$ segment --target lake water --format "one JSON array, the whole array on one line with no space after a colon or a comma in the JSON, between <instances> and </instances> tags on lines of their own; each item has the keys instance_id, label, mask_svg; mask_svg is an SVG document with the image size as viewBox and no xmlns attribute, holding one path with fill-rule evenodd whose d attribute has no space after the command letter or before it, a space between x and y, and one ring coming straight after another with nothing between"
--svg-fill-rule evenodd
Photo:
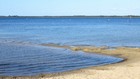
<instances>
[{"instance_id":1,"label":"lake water","mask_svg":"<svg viewBox=\"0 0 140 79\"><path fill-rule=\"evenodd\" d=\"M114 46L112 47L121 46L140 46L140 18L0 18L0 36L1 40L14 40L22 42L29 41L27 42L40 43L38 44L45 43L51 43L63 45L84 45L103 46Z\"/></svg>"},{"instance_id":2,"label":"lake water","mask_svg":"<svg viewBox=\"0 0 140 79\"><path fill-rule=\"evenodd\" d=\"M68 45L72 46L77 45L103 46L115 47L122 46L129 46L140 47L140 18L0 18L0 76L23 76L50 73L62 72L72 70L88 67L93 66L97 66L115 63L122 61L124 59L109 56L93 54L89 54L82 52L76 52L65 49L56 48L40 46L40 44L50 44L50 43L62 45Z\"/></svg>"},{"instance_id":3,"label":"lake water","mask_svg":"<svg viewBox=\"0 0 140 79\"><path fill-rule=\"evenodd\" d=\"M71 51L67 49L64 49L47 47L32 45L12 44L0 43L0 76L27 76L43 74L54 73L67 71L79 69L94 66L98 66L115 63L119 62L123 60L122 58L119 58L108 56L93 54L89 54L82 52L77 52Z\"/></svg>"}]
</instances>

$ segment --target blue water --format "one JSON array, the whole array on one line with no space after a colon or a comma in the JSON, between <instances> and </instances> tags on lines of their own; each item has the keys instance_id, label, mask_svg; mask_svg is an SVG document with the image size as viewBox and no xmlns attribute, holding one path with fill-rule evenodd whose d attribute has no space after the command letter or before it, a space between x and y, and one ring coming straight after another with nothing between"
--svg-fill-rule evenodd
<instances>
[{"instance_id":1,"label":"blue water","mask_svg":"<svg viewBox=\"0 0 140 79\"><path fill-rule=\"evenodd\" d=\"M115 47L122 46L129 46L140 47L140 18L0 18L0 76L26 76L42 74L53 73L61 72L83 68L93 66L97 66L110 64L119 62L123 60L122 58L118 58L110 56L101 55L93 54L89 54L82 52L77 52L71 51L67 49L53 48L52 47L40 46L40 44L50 44L50 43L62 45L68 45L72 46L77 45L103 46Z\"/></svg>"},{"instance_id":2,"label":"blue water","mask_svg":"<svg viewBox=\"0 0 140 79\"><path fill-rule=\"evenodd\" d=\"M99 66L119 62L123 60L122 58L119 58L108 56L93 54L89 54L82 52L77 52L71 51L67 49L63 49L57 48L46 47L35 45L26 45L18 44L0 43L0 76L27 76L43 74L54 73L67 71L72 70L79 69L92 66Z\"/></svg>"},{"instance_id":3,"label":"blue water","mask_svg":"<svg viewBox=\"0 0 140 79\"><path fill-rule=\"evenodd\" d=\"M42 44L43 43L53 43L63 45L84 45L103 46L134 46L139 47L140 45L140 18L0 18L0 38L4 40L10 40L25 41Z\"/></svg>"}]
</instances>

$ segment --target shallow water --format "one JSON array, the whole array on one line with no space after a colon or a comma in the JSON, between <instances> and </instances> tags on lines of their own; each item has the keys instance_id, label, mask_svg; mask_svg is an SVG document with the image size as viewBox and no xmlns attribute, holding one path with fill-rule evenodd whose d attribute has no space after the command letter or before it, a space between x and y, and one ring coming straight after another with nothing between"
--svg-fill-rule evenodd
<instances>
[{"instance_id":1,"label":"shallow water","mask_svg":"<svg viewBox=\"0 0 140 79\"><path fill-rule=\"evenodd\" d=\"M26 41L36 43L53 43L63 45L85 45L104 46L113 46L111 47L120 46L135 46L140 47L140 18L0 18L0 40L6 40L7 42L7 39L13 41L13 40L25 42Z\"/></svg>"},{"instance_id":2,"label":"shallow water","mask_svg":"<svg viewBox=\"0 0 140 79\"><path fill-rule=\"evenodd\" d=\"M78 69L92 66L96 66L109 64L119 62L123 60L122 58L117 58L109 56L100 55L94 54L89 54L82 52L76 52L65 49L55 48L45 47L41 46L29 45L24 45L18 44L20 45L15 44L11 44L1 43L0 46L0 76L26 76L42 74L52 73L61 72Z\"/></svg>"},{"instance_id":3,"label":"shallow water","mask_svg":"<svg viewBox=\"0 0 140 79\"><path fill-rule=\"evenodd\" d=\"M0 18L0 76L24 76L41 74L52 73L61 72L78 69L93 66L97 66L115 63L122 61L124 59L115 57L93 54L89 54L82 52L76 52L65 49L54 48L48 47L39 46L39 44L45 43L46 44L52 43L62 45L81 45L108 46L112 47L123 46L131 46L140 47L140 18Z\"/></svg>"}]
</instances>

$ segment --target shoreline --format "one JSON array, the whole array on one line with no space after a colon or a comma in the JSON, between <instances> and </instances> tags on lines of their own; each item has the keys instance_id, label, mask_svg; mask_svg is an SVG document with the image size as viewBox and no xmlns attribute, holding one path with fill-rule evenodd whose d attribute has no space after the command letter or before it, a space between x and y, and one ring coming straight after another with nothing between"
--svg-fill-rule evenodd
<instances>
[{"instance_id":1,"label":"shoreline","mask_svg":"<svg viewBox=\"0 0 140 79\"><path fill-rule=\"evenodd\" d=\"M42 46L47 46L51 47L62 48L69 49L75 51L83 51L89 53L93 53L107 55L123 58L125 59L125 61L118 63L102 66L92 67L76 70L65 72L53 74L43 74L35 76L19 77L12 77L0 76L0 79L63 79L91 79L89 78L96 79L119 79L139 79L140 77L140 71L138 70L140 65L140 48L121 47L118 47L114 49L108 49L108 47L100 47L84 46L61 46L53 44L42 44ZM124 76L125 72L128 73L129 71L129 74L125 75ZM120 78L121 75L124 78ZM130 78L127 76L131 76ZM110 76L108 75L113 74ZM134 74L135 73L137 74Z\"/></svg>"}]
</instances>

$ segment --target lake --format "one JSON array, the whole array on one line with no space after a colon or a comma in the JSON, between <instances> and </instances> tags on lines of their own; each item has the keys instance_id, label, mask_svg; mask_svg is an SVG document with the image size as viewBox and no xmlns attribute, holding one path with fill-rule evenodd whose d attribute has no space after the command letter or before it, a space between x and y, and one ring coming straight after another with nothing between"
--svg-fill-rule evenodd
<instances>
[{"instance_id":1,"label":"lake","mask_svg":"<svg viewBox=\"0 0 140 79\"><path fill-rule=\"evenodd\" d=\"M85 18L26 18L14 18L10 17L8 18L0 18L0 76L26 76L42 74L54 73L67 71L80 69L83 68L94 66L99 66L104 65L111 64L123 61L123 60L124 59L115 57L103 55L91 54L86 53L79 51L75 52L68 49L56 48L45 46L41 46L41 44L56 44L60 45L77 46L103 46L116 47L125 46L136 47L140 47L140 18Z\"/></svg>"},{"instance_id":2,"label":"lake","mask_svg":"<svg viewBox=\"0 0 140 79\"><path fill-rule=\"evenodd\" d=\"M140 18L0 18L0 37L3 41L8 39L10 41L14 40L22 42L30 42L42 44L43 43L49 44L50 43L58 44L63 45L81 45L100 46L108 46L112 47L123 46L140 46Z\"/></svg>"}]
</instances>

